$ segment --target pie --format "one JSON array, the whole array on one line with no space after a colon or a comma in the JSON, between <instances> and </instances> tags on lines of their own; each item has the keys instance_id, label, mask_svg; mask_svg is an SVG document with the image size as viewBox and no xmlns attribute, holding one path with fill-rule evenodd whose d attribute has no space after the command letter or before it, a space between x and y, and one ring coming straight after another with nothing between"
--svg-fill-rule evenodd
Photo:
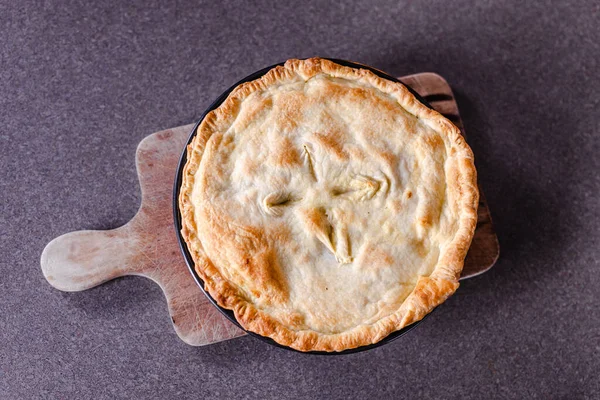
<instances>
[{"instance_id":1,"label":"pie","mask_svg":"<svg viewBox=\"0 0 600 400\"><path fill-rule=\"evenodd\" d=\"M457 127L437 112L423 105L403 84L382 78L367 69L346 67L324 59L291 60L270 70L263 77L237 86L220 106L206 115L188 146L178 204L182 217L182 235L207 290L220 306L232 310L238 322L247 330L271 338L278 343L301 351L341 351L374 343L419 320L454 293L477 222L478 193L472 152Z\"/></svg>"}]
</instances>

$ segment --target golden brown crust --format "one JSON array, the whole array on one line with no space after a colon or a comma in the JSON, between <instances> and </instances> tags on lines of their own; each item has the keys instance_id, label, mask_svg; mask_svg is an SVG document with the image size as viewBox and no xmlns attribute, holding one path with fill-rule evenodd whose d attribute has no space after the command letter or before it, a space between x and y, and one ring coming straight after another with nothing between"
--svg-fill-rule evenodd
<instances>
[{"instance_id":1,"label":"golden brown crust","mask_svg":"<svg viewBox=\"0 0 600 400\"><path fill-rule=\"evenodd\" d=\"M456 290L464 259L472 239L477 219L478 192L472 152L457 128L439 113L424 106L401 84L386 80L365 69L348 68L324 59L314 58L305 60L289 60L285 65L274 68L261 78L238 86L218 108L208 113L198 128L197 133L187 149L187 162L184 168L179 203L182 219L182 233L196 266L196 270L205 283L205 288L220 306L233 310L237 320L245 329L271 338L279 343L301 351L341 351L378 342L389 334L421 319ZM429 276L421 276L412 290L395 312L369 323L361 324L340 332L330 333L315 331L302 324L302 316L292 313L284 317L276 317L256 306L251 300L264 295L272 305L284 304L289 293L285 286L285 279L276 276L281 270L275 266L277 257L270 253L266 233L248 226L236 226L236 238L228 233L233 222L219 214L215 205L208 207L195 205L191 195L205 154L211 155L217 145L227 146L222 136L233 124L250 124L252 120L236 121L242 102L254 93L299 77L306 81L320 74L325 74L333 78L359 82L395 99L404 109L440 136L433 136L432 142L442 137L451 145L446 150L445 168L448 202L454 202L458 226L452 239L441 248L437 263ZM211 235L211 246L222 246L225 260L234 260L237 265L234 270L241 275L235 282L249 282L244 289L226 277L223 270L215 266L206 254L196 222L196 212L203 214L203 227L213 229L219 235ZM330 148L333 156L343 159L350 157L333 135L324 136L318 131L313 138ZM278 164L298 164L301 156L291 151L279 153ZM229 248L239 242L240 231L245 238L244 250ZM423 228L431 224L431 216L425 213L419 223ZM313 223L318 224L320 216L313 213L306 216ZM245 263L262 263L259 267L245 268ZM393 153L380 155L382 159L393 158ZM249 163L244 167L250 170L257 167ZM219 163L212 163L209 168L220 168ZM409 199L413 194L407 189L405 196ZM276 234L285 235L285 229ZM397 200L394 207L401 208ZM295 123L291 118L286 124ZM441 146L431 142L430 146Z\"/></svg>"}]
</instances>

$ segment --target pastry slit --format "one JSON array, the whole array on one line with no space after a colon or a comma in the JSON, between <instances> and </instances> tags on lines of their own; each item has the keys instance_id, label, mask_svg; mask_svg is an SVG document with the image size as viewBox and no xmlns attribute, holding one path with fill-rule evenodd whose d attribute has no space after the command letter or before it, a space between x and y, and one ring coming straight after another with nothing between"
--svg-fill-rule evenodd
<instances>
[{"instance_id":1,"label":"pastry slit","mask_svg":"<svg viewBox=\"0 0 600 400\"><path fill-rule=\"evenodd\" d=\"M308 148L305 144L304 147L303 145L305 159L309 170L309 172L312 177L315 181L319 181L315 171L313 162L312 157Z\"/></svg>"}]
</instances>

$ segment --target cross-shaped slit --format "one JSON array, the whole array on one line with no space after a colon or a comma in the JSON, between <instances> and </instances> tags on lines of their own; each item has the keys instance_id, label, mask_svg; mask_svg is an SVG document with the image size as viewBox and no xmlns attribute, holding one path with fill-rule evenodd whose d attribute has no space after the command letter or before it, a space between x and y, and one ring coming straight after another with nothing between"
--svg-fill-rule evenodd
<instances>
[{"instance_id":1,"label":"cross-shaped slit","mask_svg":"<svg viewBox=\"0 0 600 400\"><path fill-rule=\"evenodd\" d=\"M309 145L304 144L303 149L303 157L308 174L312 183L308 185L311 189L309 193L315 194L314 188L322 193L314 198L306 193L301 197L285 190L277 190L267 195L263 201L263 207L267 214L274 217L282 217L287 210L294 209L294 213L301 221L304 230L317 239L334 255L338 263L345 264L352 262L353 258L351 254L352 247L345 220L339 216L343 215L344 202L334 201L336 198L353 202L360 202L372 199L383 185L380 181L365 175L358 175L350 179L336 179L337 181L344 180L345 184L336 184L330 185L325 176L320 178L325 180L320 182L315 167L314 157Z\"/></svg>"}]
</instances>

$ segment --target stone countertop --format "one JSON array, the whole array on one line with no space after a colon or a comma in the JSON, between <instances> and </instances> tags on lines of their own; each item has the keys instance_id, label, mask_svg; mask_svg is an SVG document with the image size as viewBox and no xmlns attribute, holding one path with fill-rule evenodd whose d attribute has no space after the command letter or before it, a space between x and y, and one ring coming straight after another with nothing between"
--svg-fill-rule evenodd
<instances>
[{"instance_id":1,"label":"stone countertop","mask_svg":"<svg viewBox=\"0 0 600 400\"><path fill-rule=\"evenodd\" d=\"M287 2L161 2L156 0L123 2L68 0L59 5L40 2L8 2L0 2L0 164L2 172L0 196L0 399L56 398L223 398L291 399L510 398L600 399L600 278L600 151L599 114L600 7L596 1L457 1L453 2L357 1L332 6L329 1ZM62 293L52 288L42 277L38 259L46 242L71 230L116 228L136 214L140 199L133 154L139 141L153 131L194 122L215 97L235 81L260 68L290 58L317 55L347 59L371 65L397 76L432 70L447 78L455 91L501 244L501 259L489 273L464 282L458 292L415 330L393 343L368 352L338 357L312 356L289 352L247 337L203 348L188 347L174 335L160 288L143 278L123 278L82 293Z\"/></svg>"}]
</instances>

